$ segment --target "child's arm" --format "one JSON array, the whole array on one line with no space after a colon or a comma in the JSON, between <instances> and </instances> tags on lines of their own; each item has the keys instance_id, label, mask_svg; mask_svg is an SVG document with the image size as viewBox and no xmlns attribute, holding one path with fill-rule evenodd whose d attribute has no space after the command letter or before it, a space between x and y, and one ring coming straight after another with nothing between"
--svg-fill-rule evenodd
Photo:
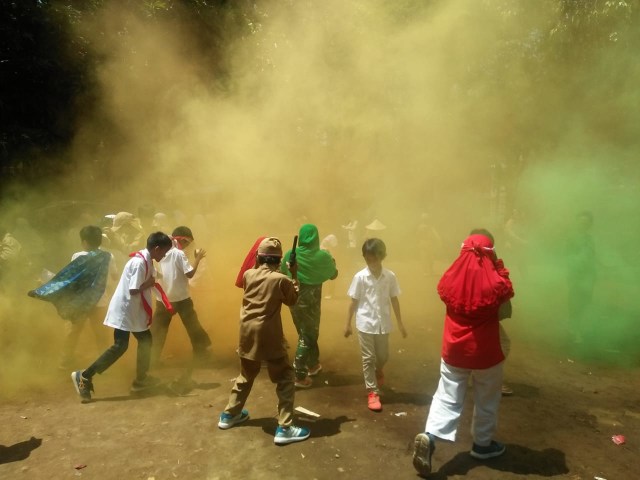
<instances>
[{"instance_id":1,"label":"child's arm","mask_svg":"<svg viewBox=\"0 0 640 480\"><path fill-rule=\"evenodd\" d=\"M358 300L353 298L350 300L352 300L349 306L347 322L345 327L344 334L345 338L348 338L352 333L351 320L355 313L357 309L358 304Z\"/></svg>"},{"instance_id":2,"label":"child's arm","mask_svg":"<svg viewBox=\"0 0 640 480\"><path fill-rule=\"evenodd\" d=\"M195 252L195 260L193 265L193 269L189 272L185 274L187 278L191 279L195 274L198 268L200 262L206 255L206 251L203 249L196 249Z\"/></svg>"},{"instance_id":3,"label":"child's arm","mask_svg":"<svg viewBox=\"0 0 640 480\"><path fill-rule=\"evenodd\" d=\"M404 339L407 337L407 333L403 324L401 314L400 306L399 302L398 297L391 297L391 302L394 313L397 321L398 327Z\"/></svg>"}]
</instances>

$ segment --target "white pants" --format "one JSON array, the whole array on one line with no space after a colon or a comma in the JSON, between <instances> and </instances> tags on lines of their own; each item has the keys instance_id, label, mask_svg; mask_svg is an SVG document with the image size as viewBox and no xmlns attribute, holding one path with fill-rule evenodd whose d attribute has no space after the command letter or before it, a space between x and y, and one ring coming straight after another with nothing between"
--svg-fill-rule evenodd
<instances>
[{"instance_id":1,"label":"white pants","mask_svg":"<svg viewBox=\"0 0 640 480\"><path fill-rule=\"evenodd\" d=\"M480 446L489 446L497 427L497 417L501 394L503 371L503 362L491 368L479 370L457 368L446 364L442 359L441 364L441 376L437 390L433 397L426 424L425 431L445 440L454 441L456 437L457 429L462 411L470 375L472 379L474 402L474 408L471 432L475 443Z\"/></svg>"},{"instance_id":2,"label":"white pants","mask_svg":"<svg viewBox=\"0 0 640 480\"><path fill-rule=\"evenodd\" d=\"M361 349L363 368L363 373L366 389L371 392L380 393L377 381L376 371L381 371L387 362L389 355L389 334L371 334L358 331L359 340Z\"/></svg>"}]
</instances>

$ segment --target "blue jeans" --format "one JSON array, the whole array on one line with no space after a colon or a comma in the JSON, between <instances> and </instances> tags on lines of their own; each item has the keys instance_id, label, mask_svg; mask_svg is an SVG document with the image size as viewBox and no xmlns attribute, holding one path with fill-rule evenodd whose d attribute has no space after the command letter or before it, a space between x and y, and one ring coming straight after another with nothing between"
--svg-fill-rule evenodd
<instances>
[{"instance_id":1,"label":"blue jeans","mask_svg":"<svg viewBox=\"0 0 640 480\"><path fill-rule=\"evenodd\" d=\"M152 337L149 330L138 332L132 332L116 329L114 329L114 344L110 347L88 368L83 372L83 376L89 379L96 373L102 374L124 354L128 348L130 333L132 333L138 342L136 380L142 381L147 375L149 369L152 341Z\"/></svg>"}]
</instances>

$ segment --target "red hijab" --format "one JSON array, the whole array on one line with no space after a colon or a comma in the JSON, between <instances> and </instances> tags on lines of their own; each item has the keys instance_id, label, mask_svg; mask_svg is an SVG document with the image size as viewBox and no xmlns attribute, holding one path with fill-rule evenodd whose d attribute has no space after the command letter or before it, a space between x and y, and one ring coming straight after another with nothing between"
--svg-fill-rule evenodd
<instances>
[{"instance_id":1,"label":"red hijab","mask_svg":"<svg viewBox=\"0 0 640 480\"><path fill-rule=\"evenodd\" d=\"M480 234L472 234L463 242L459 256L442 276L437 288L440 297L450 311L463 315L472 313L484 307L497 306L511 298L514 294L508 271L501 260L496 257L492 242L487 236Z\"/></svg>"},{"instance_id":2,"label":"red hijab","mask_svg":"<svg viewBox=\"0 0 640 480\"><path fill-rule=\"evenodd\" d=\"M255 267L256 261L256 254L259 246L262 240L267 237L263 236L257 239L246 256L238 274L236 280L235 285L240 288L243 288L243 276L245 272L250 269Z\"/></svg>"}]
</instances>

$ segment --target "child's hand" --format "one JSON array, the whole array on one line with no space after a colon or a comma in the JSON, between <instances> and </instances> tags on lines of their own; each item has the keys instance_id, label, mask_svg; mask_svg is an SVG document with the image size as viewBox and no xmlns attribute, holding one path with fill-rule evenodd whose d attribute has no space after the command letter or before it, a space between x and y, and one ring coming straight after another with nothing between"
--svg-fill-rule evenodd
<instances>
[{"instance_id":1,"label":"child's hand","mask_svg":"<svg viewBox=\"0 0 640 480\"><path fill-rule=\"evenodd\" d=\"M145 280L140 286L139 290L141 291L152 287L155 285L156 281L157 280L153 277L149 277L149 279Z\"/></svg>"},{"instance_id":2,"label":"child's hand","mask_svg":"<svg viewBox=\"0 0 640 480\"><path fill-rule=\"evenodd\" d=\"M196 249L194 253L195 253L195 258L198 262L199 261L204 258L205 258L206 254L206 252L204 249L200 248L201 249Z\"/></svg>"},{"instance_id":3,"label":"child's hand","mask_svg":"<svg viewBox=\"0 0 640 480\"><path fill-rule=\"evenodd\" d=\"M286 262L287 267L291 273L292 277L293 278L297 278L297 268L298 270L297 261L294 265L290 265L289 262Z\"/></svg>"},{"instance_id":4,"label":"child's hand","mask_svg":"<svg viewBox=\"0 0 640 480\"><path fill-rule=\"evenodd\" d=\"M347 338L352 334L352 328L350 324L348 324L345 328L344 333L344 337Z\"/></svg>"}]
</instances>

